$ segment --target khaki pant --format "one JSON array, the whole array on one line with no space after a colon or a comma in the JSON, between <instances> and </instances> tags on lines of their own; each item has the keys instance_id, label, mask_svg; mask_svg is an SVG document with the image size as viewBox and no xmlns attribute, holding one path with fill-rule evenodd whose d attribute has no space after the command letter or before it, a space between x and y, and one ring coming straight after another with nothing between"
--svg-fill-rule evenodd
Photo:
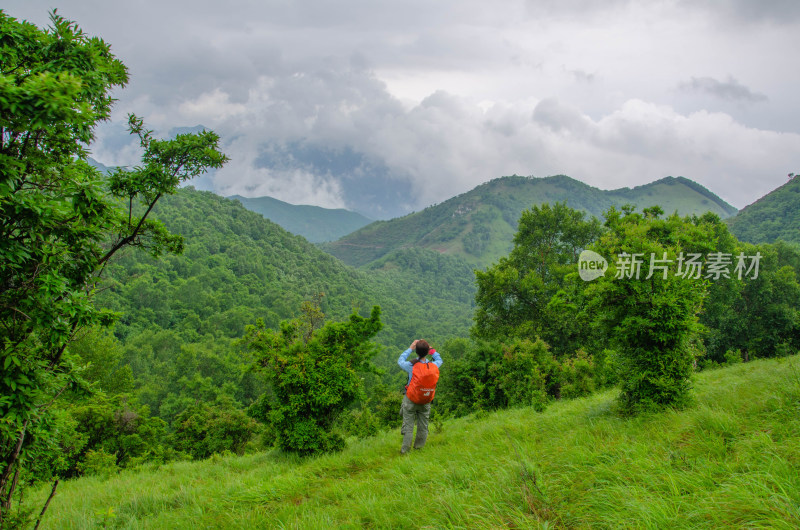
<instances>
[{"instance_id":1,"label":"khaki pant","mask_svg":"<svg viewBox=\"0 0 800 530\"><path fill-rule=\"evenodd\" d=\"M403 420L401 431L403 438L401 453L407 453L411 447L415 423L417 428L416 436L414 439L414 449L421 449L425 444L428 433L428 424L431 407L430 403L422 405L415 404L404 395L401 407L401 412Z\"/></svg>"}]
</instances>

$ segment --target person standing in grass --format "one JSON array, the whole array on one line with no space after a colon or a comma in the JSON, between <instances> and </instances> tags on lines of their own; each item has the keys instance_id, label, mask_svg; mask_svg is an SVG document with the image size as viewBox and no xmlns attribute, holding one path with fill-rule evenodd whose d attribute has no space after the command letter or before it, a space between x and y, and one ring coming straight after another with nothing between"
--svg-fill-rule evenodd
<instances>
[{"instance_id":1,"label":"person standing in grass","mask_svg":"<svg viewBox=\"0 0 800 530\"><path fill-rule=\"evenodd\" d=\"M401 431L403 438L401 454L406 454L411 448L413 438L415 449L421 449L425 444L428 433L428 423L433 399L442 361L440 354L431 348L426 340L415 340L408 349L401 354L398 360L398 364L408 375L408 381L402 403L401 410L403 421ZM413 349L416 354L416 359L407 360ZM429 352L432 358L431 362L427 358ZM416 424L417 430L414 439L414 428Z\"/></svg>"}]
</instances>

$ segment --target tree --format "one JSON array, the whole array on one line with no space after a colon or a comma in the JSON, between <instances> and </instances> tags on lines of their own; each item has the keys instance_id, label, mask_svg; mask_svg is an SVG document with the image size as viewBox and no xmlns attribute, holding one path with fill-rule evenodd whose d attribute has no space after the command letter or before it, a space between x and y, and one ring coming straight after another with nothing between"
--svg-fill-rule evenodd
<instances>
[{"instance_id":1,"label":"tree","mask_svg":"<svg viewBox=\"0 0 800 530\"><path fill-rule=\"evenodd\" d=\"M0 12L0 324L2 331L0 357L0 524L12 524L9 510L26 463L48 447L47 416L51 404L65 389L80 385L67 346L83 327L110 325L115 315L97 308L93 300L106 265L123 247L142 247L154 256L182 250L182 238L169 233L162 224L148 217L160 197L174 192L179 184L211 168L220 168L227 158L218 150L219 137L210 131L179 136L171 140L156 140L137 117L129 116L130 131L138 136L143 152L141 167L116 169L107 179L86 162L96 124L109 118L113 102L111 90L128 82L127 70L102 39L86 36L76 25L52 12L51 27L43 30Z\"/></svg>"},{"instance_id":2,"label":"tree","mask_svg":"<svg viewBox=\"0 0 800 530\"><path fill-rule=\"evenodd\" d=\"M278 444L284 450L304 455L340 450L344 445L343 437L331 430L337 417L362 396L362 382L359 373L374 370L370 362L377 350L367 341L381 330L380 307L374 306L368 319L354 312L346 322L328 322L320 327L322 314L317 304L307 303L303 305L303 317L282 322L278 331L265 328L262 322L248 328L245 340L257 357L257 365L262 368L270 385L271 402L260 407L269 409L269 418L278 435Z\"/></svg>"},{"instance_id":3,"label":"tree","mask_svg":"<svg viewBox=\"0 0 800 530\"><path fill-rule=\"evenodd\" d=\"M744 280L734 277L729 280L713 282L700 321L706 328L704 335L708 359L713 362L722 363L728 350L740 350L746 360L783 354L783 350L796 351L800 346L800 286L797 275L800 253L791 245L779 241L773 244L761 244L737 243L732 255L750 257L760 255L758 275L752 274Z\"/></svg>"},{"instance_id":4,"label":"tree","mask_svg":"<svg viewBox=\"0 0 800 530\"><path fill-rule=\"evenodd\" d=\"M480 338L503 340L517 338L535 341L537 337L542 338L561 355L574 352L581 344L584 326L580 323L574 297L564 279L577 263L580 252L600 236L602 230L599 220L592 218L587 220L584 213L571 209L563 203L545 204L523 211L514 240L514 247L510 254L485 271L476 271L477 290L474 335ZM565 311L571 312L572 317L566 317Z\"/></svg>"},{"instance_id":5,"label":"tree","mask_svg":"<svg viewBox=\"0 0 800 530\"><path fill-rule=\"evenodd\" d=\"M624 208L624 214L612 208L606 215L605 226L609 229L591 249L611 259L608 272L586 290L594 311L619 354L620 403L623 411L632 413L665 407L685 405L690 399L690 379L695 359L690 343L700 330L697 320L710 281L703 270L697 278L689 265L690 253L705 256L717 252L719 218L711 213L701 217L681 218L676 214L661 220L661 208L645 209L642 214L634 213L632 208Z\"/></svg>"}]
</instances>

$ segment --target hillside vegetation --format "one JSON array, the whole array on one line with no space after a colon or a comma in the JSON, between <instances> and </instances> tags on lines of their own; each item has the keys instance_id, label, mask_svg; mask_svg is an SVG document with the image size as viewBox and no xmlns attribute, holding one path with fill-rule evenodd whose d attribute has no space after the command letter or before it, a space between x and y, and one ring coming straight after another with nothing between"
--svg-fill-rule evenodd
<instances>
[{"instance_id":1,"label":"hillside vegetation","mask_svg":"<svg viewBox=\"0 0 800 530\"><path fill-rule=\"evenodd\" d=\"M343 209L331 209L307 205L294 205L269 197L262 197L248 198L235 195L229 198L239 201L249 210L256 212L294 234L302 236L312 243L326 242L338 239L372 222L372 220L358 213Z\"/></svg>"},{"instance_id":2,"label":"hillside vegetation","mask_svg":"<svg viewBox=\"0 0 800 530\"><path fill-rule=\"evenodd\" d=\"M87 477L64 483L43 521L42 528L191 528L364 528L574 528L700 528L741 527L796 528L800 523L800 475L796 474L800 454L800 361L799 357L755 361L696 375L696 402L691 408L624 419L613 412L614 390L575 400L557 402L540 414L527 407L446 421L432 433L424 450L404 456L398 455L399 433L387 431L367 440L352 440L342 453L299 460L273 451L241 456L217 456L202 462L183 462L126 471L109 478ZM50 489L41 489L29 500L38 507Z\"/></svg>"},{"instance_id":3,"label":"hillside vegetation","mask_svg":"<svg viewBox=\"0 0 800 530\"><path fill-rule=\"evenodd\" d=\"M458 261L423 249L406 251L403 269L360 271L350 267L236 202L207 192L186 188L164 198L153 213L171 230L186 237L185 252L156 260L142 253L129 252L109 268L109 286L97 297L100 304L122 315L109 338L91 335L69 349L109 373L102 388L128 392L171 426L177 417L197 403L232 398L234 408L247 408L265 389L252 372L253 359L238 343L248 326L262 319L267 327L278 329L280 322L297 316L303 302L318 297L321 311L331 320L344 319L354 310L366 313L375 305L382 307L384 327L375 339L381 350L374 362L383 367L393 366L397 355L417 333L438 342L453 336L466 336L471 323L474 289L471 269ZM129 382L120 386L113 372L129 369ZM424 308L412 301L425 300Z\"/></svg>"},{"instance_id":4,"label":"hillside vegetation","mask_svg":"<svg viewBox=\"0 0 800 530\"><path fill-rule=\"evenodd\" d=\"M123 338L152 326L173 330L190 343L204 336L236 338L242 335L245 326L262 317L268 326L277 327L280 321L296 315L301 302L323 292L322 309L330 318L345 318L355 307L367 311L375 304L381 305L387 315L387 328L382 333L380 342L393 347L404 345L411 331L450 336L454 321L448 315L461 319L456 331L465 332L469 324L474 287L471 269L446 258L420 250L404 267L411 272L383 271L369 274L348 267L300 237L290 234L281 227L246 209L239 202L185 187L172 196L165 197L154 212L168 229L184 236L186 248L183 254L155 260L143 253L128 253L111 267L112 286L101 298L103 305L125 314L116 329L117 336ZM406 307L406 296L410 293L425 297L430 308L440 314L448 332L431 327L437 325Z\"/></svg>"},{"instance_id":5,"label":"hillside vegetation","mask_svg":"<svg viewBox=\"0 0 800 530\"><path fill-rule=\"evenodd\" d=\"M658 204L668 214L676 211L681 215L701 214L709 211L725 218L735 213L736 209L697 183L681 177L668 177L643 186L608 191L598 189L566 176L539 178L513 176L499 178L483 184L468 192L404 217L387 221L376 221L335 242L323 244L322 248L350 265L361 266L378 259L394 250L411 247L419 247L462 258L473 266L484 267L508 253L522 210L546 203L565 202L568 206L599 218L611 207L632 204L640 209Z\"/></svg>"},{"instance_id":6,"label":"hillside vegetation","mask_svg":"<svg viewBox=\"0 0 800 530\"><path fill-rule=\"evenodd\" d=\"M740 240L752 243L772 243L778 240L782 240L791 243L800 244L800 175L792 177L790 181L744 208L736 215L727 220L731 232Z\"/></svg>"}]
</instances>

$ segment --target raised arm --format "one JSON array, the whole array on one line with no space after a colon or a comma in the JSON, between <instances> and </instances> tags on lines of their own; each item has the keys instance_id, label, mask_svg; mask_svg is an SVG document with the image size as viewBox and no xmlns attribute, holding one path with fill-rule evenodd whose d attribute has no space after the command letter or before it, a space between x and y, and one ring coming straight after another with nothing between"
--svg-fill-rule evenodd
<instances>
[{"instance_id":1,"label":"raised arm","mask_svg":"<svg viewBox=\"0 0 800 530\"><path fill-rule=\"evenodd\" d=\"M441 357L437 350L431 350L430 353L432 357L432 362L437 365L436 366L440 368L442 366L443 362Z\"/></svg>"}]
</instances>

